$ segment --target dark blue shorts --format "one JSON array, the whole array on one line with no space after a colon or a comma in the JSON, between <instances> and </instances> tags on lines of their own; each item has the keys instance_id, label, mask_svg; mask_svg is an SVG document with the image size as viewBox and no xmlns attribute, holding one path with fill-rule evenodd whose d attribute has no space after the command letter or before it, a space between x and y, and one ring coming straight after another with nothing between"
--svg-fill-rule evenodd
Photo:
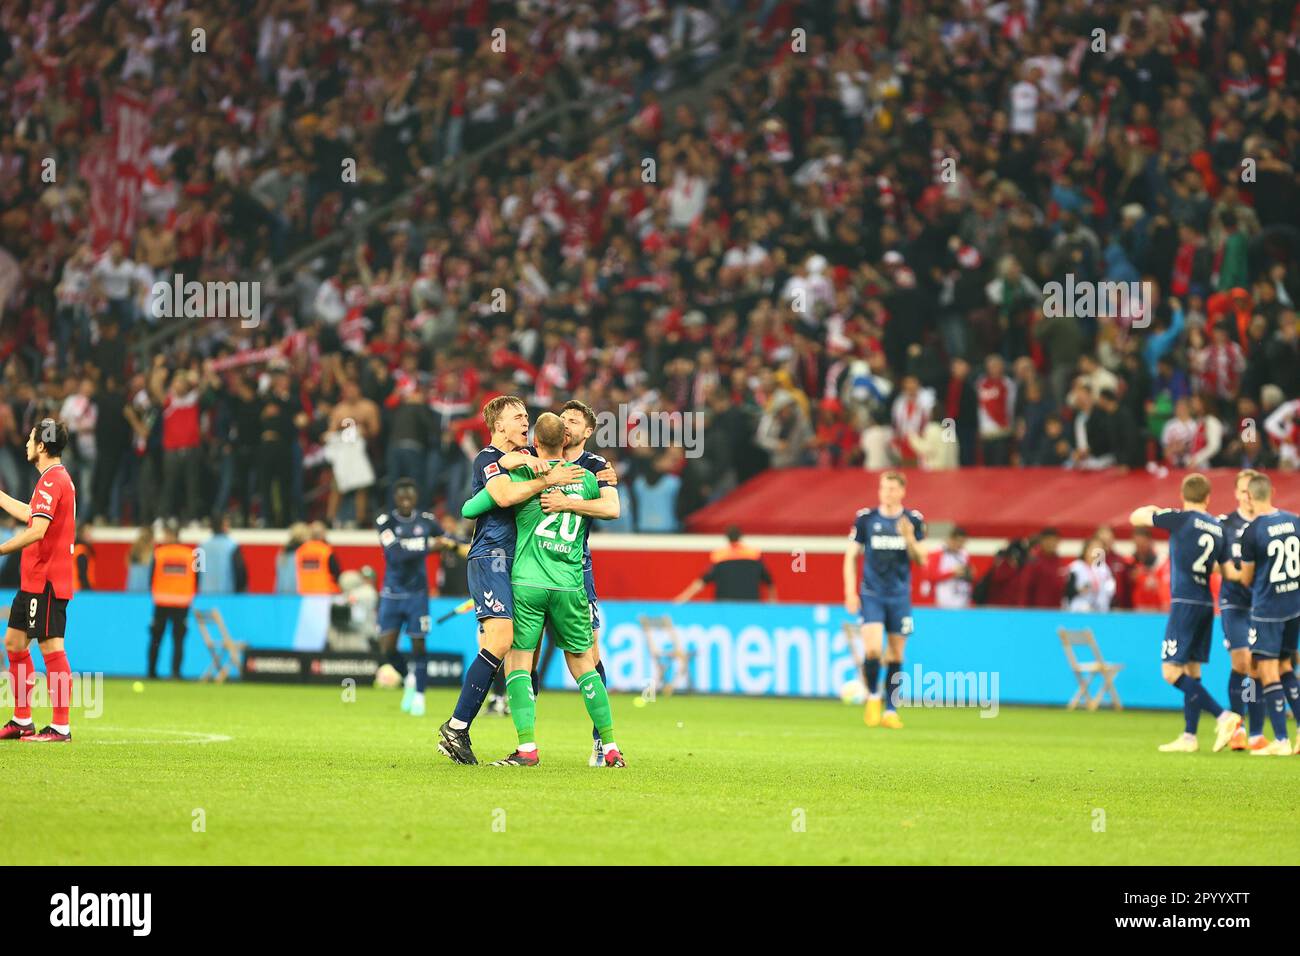
<instances>
[{"instance_id":1,"label":"dark blue shorts","mask_svg":"<svg viewBox=\"0 0 1300 956\"><path fill-rule=\"evenodd\" d=\"M1219 610L1224 636L1224 648L1230 651L1249 648L1248 635L1250 624L1250 610L1246 608L1223 607Z\"/></svg>"},{"instance_id":2,"label":"dark blue shorts","mask_svg":"<svg viewBox=\"0 0 1300 956\"><path fill-rule=\"evenodd\" d=\"M381 596L378 611L378 626L381 634L404 629L408 636L426 636L430 630L429 602L426 595L413 595L404 597L389 597Z\"/></svg>"},{"instance_id":3,"label":"dark blue shorts","mask_svg":"<svg viewBox=\"0 0 1300 956\"><path fill-rule=\"evenodd\" d=\"M469 595L475 602L476 619L501 618L512 619L514 614L511 578L512 559L499 556L484 556L468 560L467 573Z\"/></svg>"},{"instance_id":4,"label":"dark blue shorts","mask_svg":"<svg viewBox=\"0 0 1300 956\"><path fill-rule=\"evenodd\" d=\"M861 608L860 619L862 623L884 623L885 634L911 635L913 628L912 612L909 595L895 596L877 596L864 591L860 593Z\"/></svg>"},{"instance_id":5,"label":"dark blue shorts","mask_svg":"<svg viewBox=\"0 0 1300 956\"><path fill-rule=\"evenodd\" d=\"M1285 621L1268 621L1258 620L1251 617L1248 641L1253 657L1265 659L1287 659L1296 652L1300 633L1300 617Z\"/></svg>"},{"instance_id":6,"label":"dark blue shorts","mask_svg":"<svg viewBox=\"0 0 1300 956\"><path fill-rule=\"evenodd\" d=\"M1211 648L1214 614L1214 606L1176 602L1171 605L1161 652L1161 663L1186 664L1190 662L1208 663Z\"/></svg>"},{"instance_id":7,"label":"dark blue shorts","mask_svg":"<svg viewBox=\"0 0 1300 956\"><path fill-rule=\"evenodd\" d=\"M586 594L591 613L591 625L593 632L599 632L601 628L601 620L594 582L593 570L589 567L584 570L584 579Z\"/></svg>"}]
</instances>

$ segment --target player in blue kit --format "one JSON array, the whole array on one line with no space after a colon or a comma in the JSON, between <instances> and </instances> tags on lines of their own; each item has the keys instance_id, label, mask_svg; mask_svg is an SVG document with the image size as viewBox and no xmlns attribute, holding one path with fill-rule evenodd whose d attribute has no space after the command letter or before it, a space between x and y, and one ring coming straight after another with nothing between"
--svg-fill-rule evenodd
<instances>
[{"instance_id":1,"label":"player in blue kit","mask_svg":"<svg viewBox=\"0 0 1300 956\"><path fill-rule=\"evenodd\" d=\"M479 712L504 657L513 642L513 605L511 575L516 533L513 507L552 486L579 482L584 470L574 465L558 466L536 478L520 482L511 480L508 470L500 464L502 456L527 446L529 418L524 402L515 396L496 396L484 406L483 417L492 442L477 454L471 472L471 496L486 488L497 507L478 518L468 554L467 573L469 589L479 626L479 652L468 668L453 715L440 726L438 750L458 764L476 764L468 728Z\"/></svg>"},{"instance_id":2,"label":"player in blue kit","mask_svg":"<svg viewBox=\"0 0 1300 956\"><path fill-rule=\"evenodd\" d=\"M901 673L906 639L913 631L911 604L911 563L922 564L926 558L918 542L924 538L925 526L921 513L903 507L907 479L901 472L887 471L880 476L878 508L858 510L843 561L845 608L851 614L859 614L865 654L864 679L868 694L864 715L865 725L901 729L903 725L896 711L896 676ZM886 668L884 711L879 686L882 652ZM856 565L859 555L863 558L860 583ZM888 637L887 649L883 648L886 633Z\"/></svg>"},{"instance_id":3,"label":"player in blue kit","mask_svg":"<svg viewBox=\"0 0 1300 956\"><path fill-rule=\"evenodd\" d=\"M1133 527L1166 529L1169 533L1171 605L1161 652L1163 678L1184 694L1185 730L1179 738L1158 748L1162 752L1196 752L1199 748L1196 734L1201 710L1208 712L1217 720L1214 753L1223 750L1242 723L1240 715L1220 707L1200 681L1201 665L1209 660L1214 618L1214 603L1209 584L1211 574L1227 562L1230 551L1224 529L1217 518L1208 513L1211 485L1205 476L1195 473L1185 476L1181 486L1182 509L1162 509L1151 504L1134 510L1130 519Z\"/></svg>"},{"instance_id":4,"label":"player in blue kit","mask_svg":"<svg viewBox=\"0 0 1300 956\"><path fill-rule=\"evenodd\" d=\"M1300 732L1295 750L1288 743L1286 707L1288 702L1300 722L1300 684L1293 670L1300 625L1300 516L1273 506L1271 480L1265 475L1257 474L1247 484L1255 516L1240 537L1241 570L1229 567L1228 578L1252 588L1250 627L1247 638L1255 665L1263 708L1273 728L1275 741L1250 752L1254 756L1300 754Z\"/></svg>"},{"instance_id":5,"label":"player in blue kit","mask_svg":"<svg viewBox=\"0 0 1300 956\"><path fill-rule=\"evenodd\" d=\"M428 512L416 512L417 486L411 478L401 478L394 485L395 510L377 516L376 525L385 559L385 572L378 610L381 649L390 665L402 672L404 663L396 647L403 627L412 643L412 656L405 675L405 686L401 710L417 717L425 714L424 694L427 680L427 662L425 642L430 626L426 557L432 552L462 547L455 540L445 535L435 516Z\"/></svg>"},{"instance_id":6,"label":"player in blue kit","mask_svg":"<svg viewBox=\"0 0 1300 956\"><path fill-rule=\"evenodd\" d=\"M1231 750L1259 749L1265 745L1263 708L1252 663L1248 637L1252 589L1225 577L1220 589L1219 610L1224 636L1224 646L1230 652L1231 662L1228 692L1230 709L1248 720L1249 735L1244 727L1238 729L1230 742ZM1229 557L1236 569L1240 567L1240 537L1254 516L1253 505L1248 492L1248 481L1260 472L1246 468L1236 475L1234 490L1238 508L1220 518L1230 550Z\"/></svg>"}]
</instances>

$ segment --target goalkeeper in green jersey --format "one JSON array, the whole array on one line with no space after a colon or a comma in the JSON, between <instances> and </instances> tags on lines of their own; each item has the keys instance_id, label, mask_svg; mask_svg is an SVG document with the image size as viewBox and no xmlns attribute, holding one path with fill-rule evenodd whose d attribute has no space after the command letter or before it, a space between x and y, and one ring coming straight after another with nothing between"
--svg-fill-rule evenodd
<instances>
[{"instance_id":1,"label":"goalkeeper in green jersey","mask_svg":"<svg viewBox=\"0 0 1300 956\"><path fill-rule=\"evenodd\" d=\"M607 767L625 767L625 763L614 741L610 701L596 668L591 616L583 574L583 533L589 519L572 512L545 514L537 495L515 506L516 543L511 575L514 609L512 646L505 659L507 697L518 736L518 749L495 766L536 766L540 760L535 738L535 703L530 670L548 618L557 644L563 651L570 671L577 682L583 702L599 734ZM537 418L534 435L539 459L552 463L564 464L565 425L562 419L551 412ZM584 470L581 480L552 489L578 499L597 499L600 495L596 476ZM472 519L496 507L486 488L463 505L462 516ZM538 476L525 464L510 471L511 481L523 482Z\"/></svg>"}]
</instances>

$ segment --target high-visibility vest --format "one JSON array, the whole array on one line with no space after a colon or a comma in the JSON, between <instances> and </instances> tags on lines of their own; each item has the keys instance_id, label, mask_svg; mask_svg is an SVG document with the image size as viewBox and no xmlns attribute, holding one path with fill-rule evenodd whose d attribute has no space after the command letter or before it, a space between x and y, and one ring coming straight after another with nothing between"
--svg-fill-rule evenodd
<instances>
[{"instance_id":1,"label":"high-visibility vest","mask_svg":"<svg viewBox=\"0 0 1300 956\"><path fill-rule=\"evenodd\" d=\"M75 594L80 588L80 576L78 572L78 559L84 555L86 559L86 575L88 587L92 589L96 589L95 570L95 555L93 549L82 543L77 543L73 549L73 564L72 589Z\"/></svg>"},{"instance_id":2,"label":"high-visibility vest","mask_svg":"<svg viewBox=\"0 0 1300 956\"><path fill-rule=\"evenodd\" d=\"M297 585L297 593L301 595L332 594L340 593L340 589L330 573L329 565L333 550L326 542L318 540L310 540L300 545L296 553Z\"/></svg>"},{"instance_id":3,"label":"high-visibility vest","mask_svg":"<svg viewBox=\"0 0 1300 956\"><path fill-rule=\"evenodd\" d=\"M152 592L155 605L169 607L187 607L192 604L197 590L197 576L194 566L194 555L192 546L176 543L159 545L154 552L154 568L152 582Z\"/></svg>"},{"instance_id":4,"label":"high-visibility vest","mask_svg":"<svg viewBox=\"0 0 1300 956\"><path fill-rule=\"evenodd\" d=\"M761 551L740 543L730 544L714 550L710 555L710 562L714 564L734 560L761 560Z\"/></svg>"}]
</instances>

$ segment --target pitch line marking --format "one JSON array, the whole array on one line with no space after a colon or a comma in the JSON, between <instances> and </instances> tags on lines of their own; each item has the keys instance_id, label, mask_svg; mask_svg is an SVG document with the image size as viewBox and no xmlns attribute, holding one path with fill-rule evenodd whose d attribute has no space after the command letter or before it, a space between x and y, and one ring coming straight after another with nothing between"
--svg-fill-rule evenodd
<instances>
[{"instance_id":1,"label":"pitch line marking","mask_svg":"<svg viewBox=\"0 0 1300 956\"><path fill-rule=\"evenodd\" d=\"M137 738L118 740L95 740L91 743L105 745L152 744L167 744L200 745L232 741L232 736L212 733L150 728L101 727L102 730L114 731L137 732L143 734L162 734L183 739L159 739Z\"/></svg>"}]
</instances>

